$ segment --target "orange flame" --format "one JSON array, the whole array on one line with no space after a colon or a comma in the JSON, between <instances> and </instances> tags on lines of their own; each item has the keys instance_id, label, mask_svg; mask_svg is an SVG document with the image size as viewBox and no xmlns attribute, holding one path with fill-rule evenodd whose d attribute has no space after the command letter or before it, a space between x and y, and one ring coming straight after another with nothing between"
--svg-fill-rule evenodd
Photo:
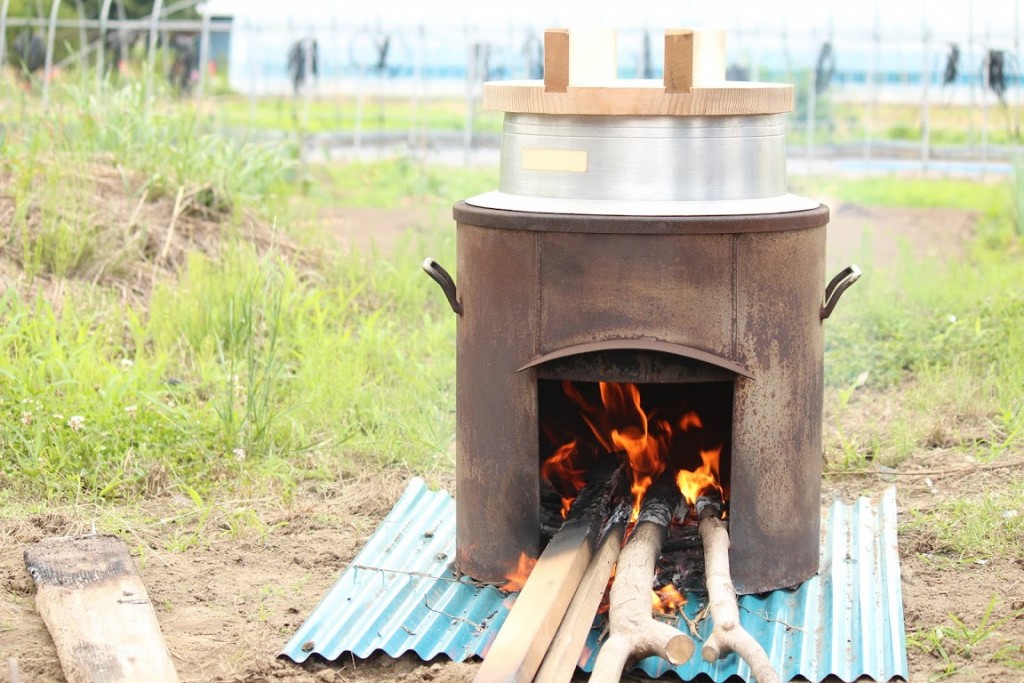
<instances>
[{"instance_id":1,"label":"orange flame","mask_svg":"<svg viewBox=\"0 0 1024 683\"><path fill-rule=\"evenodd\" d=\"M625 453L628 459L633 501L633 521L637 518L645 494L653 481L667 469L674 428L680 433L703 428L702 418L694 410L670 419L654 419L653 414L643 409L639 388L633 383L599 382L600 405L591 404L571 381L562 384L565 393L580 409L580 416L591 431L598 444L608 453ZM554 485L562 499L562 517L566 517L572 502L585 483L586 466L581 462L577 439L573 438L561 446L541 466L541 475ZM702 466L694 472L679 471L677 482L688 503L694 506L697 496L712 487L724 492L719 476L720 446L710 451L701 451Z\"/></svg>"},{"instance_id":2,"label":"orange flame","mask_svg":"<svg viewBox=\"0 0 1024 683\"><path fill-rule=\"evenodd\" d=\"M513 571L506 576L508 582L497 589L503 592L518 592L522 589L537 562L537 558L532 558L523 553L521 553L517 566Z\"/></svg>"},{"instance_id":3,"label":"orange flame","mask_svg":"<svg viewBox=\"0 0 1024 683\"><path fill-rule=\"evenodd\" d=\"M670 583L660 588L656 591L651 591L653 611L663 614L670 615L675 614L686 602L685 597L678 591L674 585Z\"/></svg>"},{"instance_id":4,"label":"orange flame","mask_svg":"<svg viewBox=\"0 0 1024 683\"><path fill-rule=\"evenodd\" d=\"M602 382L599 386L603 406L609 422L614 421L616 427L609 426L607 437L600 433L591 419L586 421L602 444L610 443L613 451L624 451L627 455L632 480L631 489L634 501L633 518L637 516L645 493L651 484L665 469L669 443L671 439L671 427L667 421L659 420L649 425L648 415L642 408L639 390L635 384Z\"/></svg>"},{"instance_id":5,"label":"orange flame","mask_svg":"<svg viewBox=\"0 0 1024 683\"><path fill-rule=\"evenodd\" d=\"M684 497L689 505L695 506L698 496L711 489L717 489L724 496L724 492L720 483L719 470L721 446L708 451L700 450L702 465L695 471L681 470L677 476L677 483Z\"/></svg>"},{"instance_id":6,"label":"orange flame","mask_svg":"<svg viewBox=\"0 0 1024 683\"><path fill-rule=\"evenodd\" d=\"M696 412L691 411L682 416L679 422L679 426L681 430L686 431L691 427L702 428L703 426L702 422L699 416Z\"/></svg>"},{"instance_id":7,"label":"orange flame","mask_svg":"<svg viewBox=\"0 0 1024 683\"><path fill-rule=\"evenodd\" d=\"M541 475L544 479L553 484L559 483L558 487L562 494L562 518L566 518L576 493L585 485L585 469L574 462L577 451L577 442L575 439L563 445L541 465ZM571 490L573 496L567 496L566 493Z\"/></svg>"}]
</instances>

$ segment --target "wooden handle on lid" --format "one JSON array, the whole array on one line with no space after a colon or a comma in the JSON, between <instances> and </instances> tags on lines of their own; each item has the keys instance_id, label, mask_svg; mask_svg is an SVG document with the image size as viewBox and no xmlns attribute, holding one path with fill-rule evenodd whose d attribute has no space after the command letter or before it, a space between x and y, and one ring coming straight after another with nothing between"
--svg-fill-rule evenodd
<instances>
[{"instance_id":1,"label":"wooden handle on lid","mask_svg":"<svg viewBox=\"0 0 1024 683\"><path fill-rule=\"evenodd\" d=\"M552 29L545 31L544 76L544 92L567 92L567 87L599 87L617 80L617 32L612 29Z\"/></svg>"},{"instance_id":2,"label":"wooden handle on lid","mask_svg":"<svg viewBox=\"0 0 1024 683\"><path fill-rule=\"evenodd\" d=\"M724 82L726 70L725 49L725 33L721 31L698 31L690 29L670 29L665 31L665 45L664 84L666 92L690 92L693 87L706 87Z\"/></svg>"}]
</instances>

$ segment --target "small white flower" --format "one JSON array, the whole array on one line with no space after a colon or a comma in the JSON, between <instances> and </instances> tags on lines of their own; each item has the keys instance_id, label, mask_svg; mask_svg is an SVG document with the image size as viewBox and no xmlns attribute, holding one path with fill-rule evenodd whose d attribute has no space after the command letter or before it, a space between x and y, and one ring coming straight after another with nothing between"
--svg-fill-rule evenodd
<instances>
[{"instance_id":1,"label":"small white flower","mask_svg":"<svg viewBox=\"0 0 1024 683\"><path fill-rule=\"evenodd\" d=\"M29 404L33 402L33 399L31 398L26 398L21 401L24 404Z\"/></svg>"},{"instance_id":2,"label":"small white flower","mask_svg":"<svg viewBox=\"0 0 1024 683\"><path fill-rule=\"evenodd\" d=\"M26 411L22 412L21 421L22 424L27 426L31 424L33 416L31 412Z\"/></svg>"},{"instance_id":3,"label":"small white flower","mask_svg":"<svg viewBox=\"0 0 1024 683\"><path fill-rule=\"evenodd\" d=\"M242 448L238 447L233 449L232 452L237 462L243 462L246 457L246 451Z\"/></svg>"},{"instance_id":4,"label":"small white flower","mask_svg":"<svg viewBox=\"0 0 1024 683\"><path fill-rule=\"evenodd\" d=\"M76 415L71 417L67 422L67 426L74 431L79 431L84 428L85 422L85 417Z\"/></svg>"},{"instance_id":5,"label":"small white flower","mask_svg":"<svg viewBox=\"0 0 1024 683\"><path fill-rule=\"evenodd\" d=\"M59 413L54 413L52 416L54 420L63 421L64 419L64 415Z\"/></svg>"},{"instance_id":6,"label":"small white flower","mask_svg":"<svg viewBox=\"0 0 1024 683\"><path fill-rule=\"evenodd\" d=\"M132 359L128 358L123 358L120 360L120 364L123 369L128 369L133 367L134 363Z\"/></svg>"},{"instance_id":7,"label":"small white flower","mask_svg":"<svg viewBox=\"0 0 1024 683\"><path fill-rule=\"evenodd\" d=\"M1019 511L1015 509L1006 510L1003 514L1003 519L1009 520L1013 519L1019 516Z\"/></svg>"},{"instance_id":8,"label":"small white flower","mask_svg":"<svg viewBox=\"0 0 1024 683\"><path fill-rule=\"evenodd\" d=\"M957 319L956 315L950 314L947 319L949 323L953 324L956 323Z\"/></svg>"},{"instance_id":9,"label":"small white flower","mask_svg":"<svg viewBox=\"0 0 1024 683\"><path fill-rule=\"evenodd\" d=\"M125 406L124 410L130 419L135 419L137 412L137 406L135 405Z\"/></svg>"}]
</instances>

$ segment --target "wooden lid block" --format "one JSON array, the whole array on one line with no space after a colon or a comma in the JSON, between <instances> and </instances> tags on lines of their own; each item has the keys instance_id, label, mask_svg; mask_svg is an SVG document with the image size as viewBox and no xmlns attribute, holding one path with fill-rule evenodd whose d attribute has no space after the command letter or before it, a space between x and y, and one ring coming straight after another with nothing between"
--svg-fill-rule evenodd
<instances>
[{"instance_id":1,"label":"wooden lid block","mask_svg":"<svg viewBox=\"0 0 1024 683\"><path fill-rule=\"evenodd\" d=\"M725 83L726 79L725 35L724 31L697 31L689 29L671 29L665 31L665 44L664 85L667 92L689 92L694 87L711 87Z\"/></svg>"},{"instance_id":2,"label":"wooden lid block","mask_svg":"<svg viewBox=\"0 0 1024 683\"><path fill-rule=\"evenodd\" d=\"M484 109L509 112L566 115L615 115L632 116L655 115L687 116L772 114L793 111L793 87L788 84L725 81L725 33L720 31L701 31L690 29L671 29L666 31L664 80L617 79L616 35L613 30L552 29L545 32L544 81L507 81L485 83L483 94Z\"/></svg>"},{"instance_id":3,"label":"wooden lid block","mask_svg":"<svg viewBox=\"0 0 1024 683\"><path fill-rule=\"evenodd\" d=\"M599 86L617 79L617 35L614 29L553 29L545 32L544 81L545 92L566 92L568 86L578 87Z\"/></svg>"}]
</instances>

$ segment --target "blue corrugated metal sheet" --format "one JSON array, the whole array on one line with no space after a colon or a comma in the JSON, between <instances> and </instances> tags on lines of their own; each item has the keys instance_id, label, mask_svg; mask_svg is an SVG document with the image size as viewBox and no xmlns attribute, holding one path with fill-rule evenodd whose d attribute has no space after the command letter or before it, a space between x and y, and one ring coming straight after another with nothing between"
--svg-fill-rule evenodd
<instances>
[{"instance_id":1,"label":"blue corrugated metal sheet","mask_svg":"<svg viewBox=\"0 0 1024 683\"><path fill-rule=\"evenodd\" d=\"M347 652L363 658L378 650L395 657L412 650L425 661L443 653L457 662L485 653L504 620L515 597L456 578L449 568L455 551L454 502L446 492L430 492L422 480L414 479L379 529L306 622L286 645L282 653L299 663L316 653L332 661ZM814 682L833 674L848 682L866 674L879 681L908 677L896 533L895 489L889 489L876 505L863 497L851 506L835 501L823 519L820 573L797 588L739 599L742 623L765 648L784 681L800 675ZM673 670L665 661L652 657L639 664L648 675L659 676L671 670L687 681L702 673L719 682L735 675L747 679L750 671L734 654L710 666L697 656ZM598 644L598 629L590 634L585 669L590 670ZM688 596L687 615L692 617L701 605L698 596ZM699 625L700 636L711 633L710 619Z\"/></svg>"}]
</instances>

